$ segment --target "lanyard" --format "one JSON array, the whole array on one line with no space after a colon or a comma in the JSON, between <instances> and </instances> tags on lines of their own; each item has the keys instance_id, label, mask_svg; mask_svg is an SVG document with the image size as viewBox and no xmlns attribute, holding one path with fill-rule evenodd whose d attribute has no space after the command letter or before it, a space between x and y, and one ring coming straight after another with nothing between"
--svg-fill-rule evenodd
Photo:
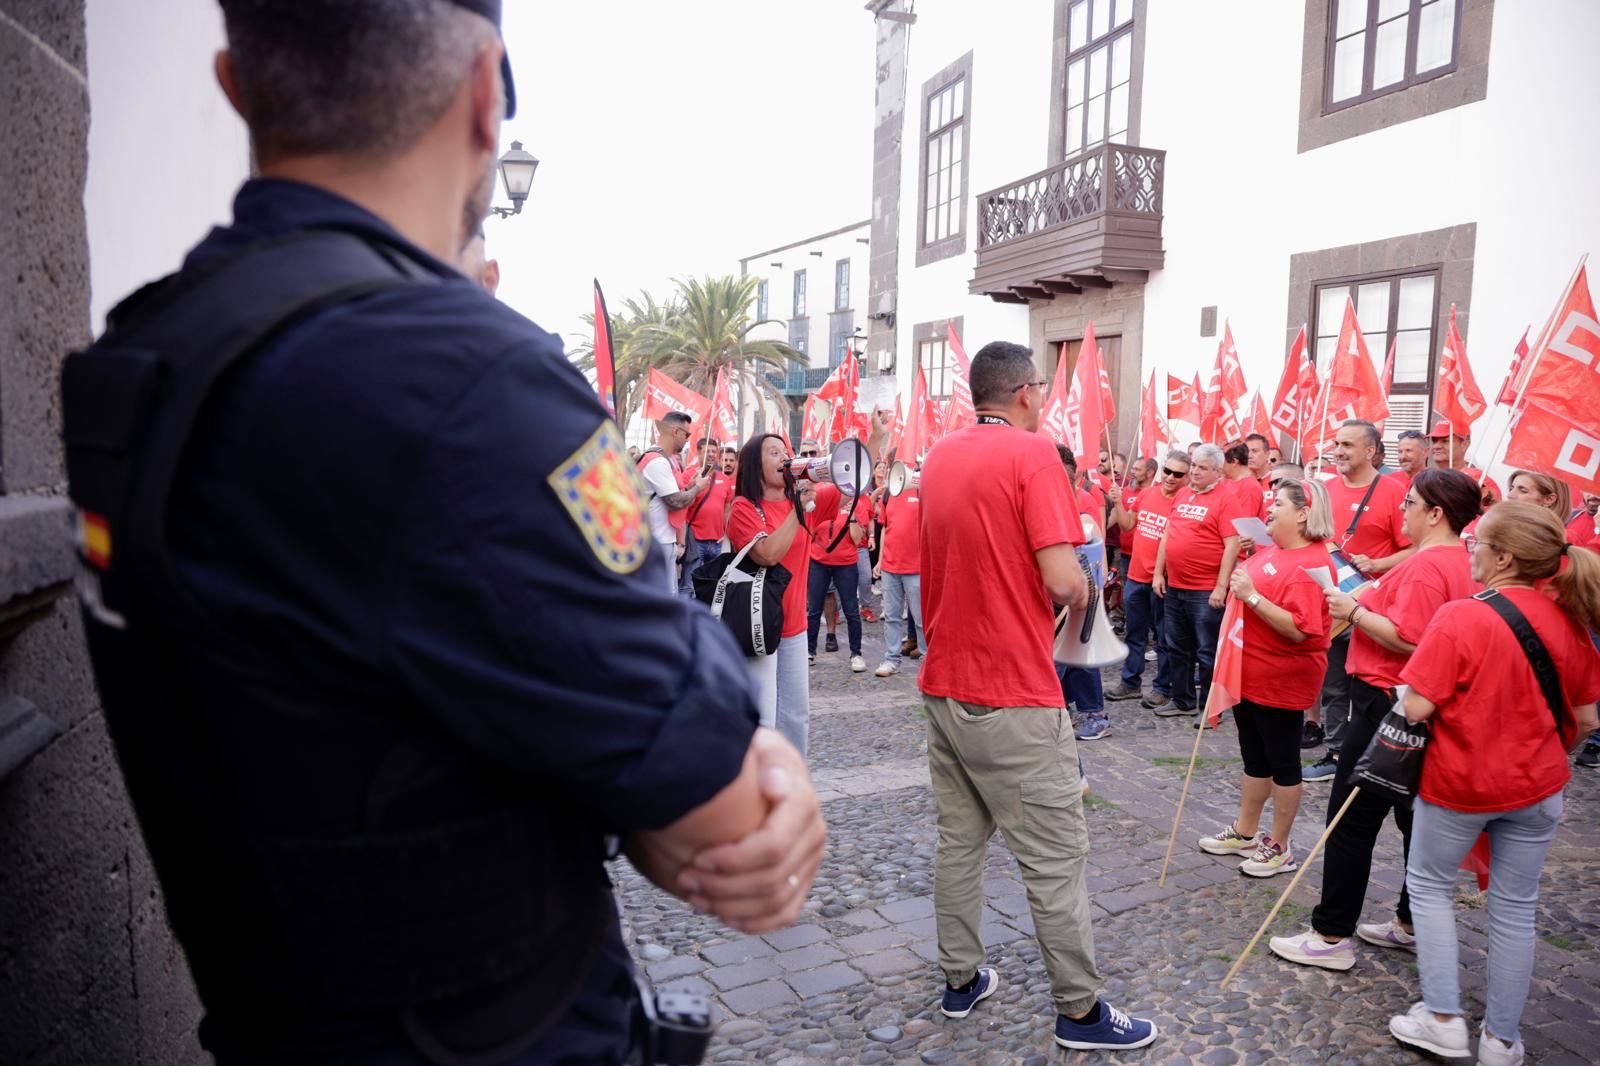
<instances>
[{"instance_id":1,"label":"lanyard","mask_svg":"<svg viewBox=\"0 0 1600 1066\"><path fill-rule=\"evenodd\" d=\"M1011 424L1007 419L997 416L985 414L977 415L977 424L984 425L1001 425L1010 426Z\"/></svg>"}]
</instances>

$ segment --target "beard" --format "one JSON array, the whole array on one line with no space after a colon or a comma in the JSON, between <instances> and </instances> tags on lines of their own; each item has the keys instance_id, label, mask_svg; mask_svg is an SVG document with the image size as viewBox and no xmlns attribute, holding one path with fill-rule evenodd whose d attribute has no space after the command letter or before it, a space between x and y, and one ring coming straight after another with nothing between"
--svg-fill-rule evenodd
<instances>
[{"instance_id":1,"label":"beard","mask_svg":"<svg viewBox=\"0 0 1600 1066\"><path fill-rule=\"evenodd\" d=\"M462 236L459 246L464 249L467 243L475 236L487 215L494 191L497 161L491 157L483 176L477 186L470 190L462 208Z\"/></svg>"}]
</instances>

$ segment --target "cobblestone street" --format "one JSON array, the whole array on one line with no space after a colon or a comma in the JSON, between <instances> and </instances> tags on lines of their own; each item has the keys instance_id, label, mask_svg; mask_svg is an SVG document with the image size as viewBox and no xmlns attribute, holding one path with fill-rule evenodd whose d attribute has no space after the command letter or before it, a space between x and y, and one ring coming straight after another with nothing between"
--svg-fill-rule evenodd
<instances>
[{"instance_id":1,"label":"cobblestone street","mask_svg":"<svg viewBox=\"0 0 1600 1066\"><path fill-rule=\"evenodd\" d=\"M1348 974L1292 966L1258 945L1226 993L1216 987L1292 875L1255 882L1236 872L1237 861L1202 854L1193 841L1234 817L1240 761L1230 721L1205 739L1166 886L1156 883L1193 740L1190 719L1158 719L1132 701L1110 704L1112 736L1079 746L1094 793L1086 804L1092 845L1088 869L1099 963L1111 1003L1155 1020L1161 1033L1151 1047L1122 1055L1062 1051L1051 1040L1054 1010L1016 865L997 834L989 846L983 936L1002 981L998 993L961 1021L942 1017L933 913L934 815L913 661L888 680L848 672L848 653L820 654L812 673L810 761L830 828L829 851L800 924L762 937L738 937L653 888L624 864L617 871L625 925L637 961L659 987L690 987L715 998L721 1025L709 1061L790 1063L1042 1063L1054 1060L1173 1063L1408 1063L1425 1061L1390 1038L1386 1021L1418 998L1415 957L1360 944ZM1568 793L1567 814L1543 877L1534 985L1522 1026L1530 1064L1594 1063L1600 1042L1600 836L1591 817L1600 798L1600 775L1579 769ZM1485 911L1465 901L1459 909L1464 987L1475 1037L1481 1016ZM1403 874L1398 833L1390 822L1380 840L1364 920L1390 918ZM1275 921L1274 934L1304 929L1320 884L1320 858ZM1309 850L1321 828L1329 789L1309 783L1294 839L1297 855ZM881 660L882 626L866 626L868 667ZM1477 887L1464 873L1463 898Z\"/></svg>"}]
</instances>

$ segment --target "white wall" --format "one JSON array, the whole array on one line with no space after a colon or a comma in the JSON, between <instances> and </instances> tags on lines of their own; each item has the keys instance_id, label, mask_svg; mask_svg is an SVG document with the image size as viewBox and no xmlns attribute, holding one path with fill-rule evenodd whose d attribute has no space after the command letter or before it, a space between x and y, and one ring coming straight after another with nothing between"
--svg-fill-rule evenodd
<instances>
[{"instance_id":1,"label":"white wall","mask_svg":"<svg viewBox=\"0 0 1600 1066\"><path fill-rule=\"evenodd\" d=\"M917 4L917 23L910 28L905 124L901 144L901 190L896 365L902 392L908 399L917 362L912 330L917 323L963 316L963 344L969 355L993 339L1028 343L1028 307L1000 303L967 292L976 261L979 219L976 194L1014 181L1046 166L1053 23L1052 5L1036 0L992 0L980 6L961 0L923 0ZM919 195L922 136L922 90L926 81L971 50L973 54L971 97L965 150L969 160L965 253L917 268L916 255L920 234Z\"/></svg>"},{"instance_id":2,"label":"white wall","mask_svg":"<svg viewBox=\"0 0 1600 1066\"><path fill-rule=\"evenodd\" d=\"M788 340L787 322L793 315L793 273L805 269L807 276L808 355L811 367L827 367L831 351L830 317L835 311L835 270L838 259L851 260L848 310L852 310L855 331L867 333L868 245L862 242L869 236L869 226L865 223L820 240L808 241L749 259L745 266L749 275L768 282L768 317L785 323L763 327L750 335L755 339Z\"/></svg>"},{"instance_id":3,"label":"white wall","mask_svg":"<svg viewBox=\"0 0 1600 1066\"><path fill-rule=\"evenodd\" d=\"M212 77L212 57L224 43L221 13L214 0L162 0L158 3L132 3L125 0L87 0L87 49L90 115L88 175L84 194L90 256L91 322L96 333L102 329L106 312L132 290L179 267L183 254L213 225L230 220L232 195L248 174L249 150L244 124L234 113Z\"/></svg>"},{"instance_id":4,"label":"white wall","mask_svg":"<svg viewBox=\"0 0 1600 1066\"><path fill-rule=\"evenodd\" d=\"M1153 273L1146 291L1144 374L1154 365L1186 377L1211 366L1217 341L1198 337L1200 307L1214 304L1230 322L1249 383L1271 393L1282 365L1291 254L1476 222L1477 228L1467 345L1475 376L1487 394L1497 389L1524 327L1539 329L1581 253L1600 247L1600 197L1595 194L1600 144L1592 135L1594 101L1600 100L1600 72L1589 53L1600 34L1600 5L1590 0L1549 0L1536 4L1501 1L1494 6L1487 99L1300 154L1297 145L1304 11L1302 5L1256 0L1246 5L1150 0L1141 141L1167 151L1164 233L1166 269ZM1493 427L1480 420L1475 438L1487 449Z\"/></svg>"}]
</instances>

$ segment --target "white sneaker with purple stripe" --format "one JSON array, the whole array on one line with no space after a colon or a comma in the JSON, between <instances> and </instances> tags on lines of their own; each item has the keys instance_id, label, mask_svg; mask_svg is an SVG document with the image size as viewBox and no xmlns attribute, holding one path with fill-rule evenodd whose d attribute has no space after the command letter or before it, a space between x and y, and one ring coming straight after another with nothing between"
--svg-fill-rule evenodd
<instances>
[{"instance_id":1,"label":"white sneaker with purple stripe","mask_svg":"<svg viewBox=\"0 0 1600 1066\"><path fill-rule=\"evenodd\" d=\"M1313 930L1291 937L1272 937L1269 942L1269 947L1272 952L1291 962L1339 971L1347 971L1354 966L1355 958L1352 940L1347 937L1336 943L1329 943Z\"/></svg>"},{"instance_id":2,"label":"white sneaker with purple stripe","mask_svg":"<svg viewBox=\"0 0 1600 1066\"><path fill-rule=\"evenodd\" d=\"M1407 932L1393 919L1382 923L1363 923L1358 925L1356 932L1361 939L1377 946L1409 951L1415 953L1417 949L1415 936Z\"/></svg>"}]
</instances>

